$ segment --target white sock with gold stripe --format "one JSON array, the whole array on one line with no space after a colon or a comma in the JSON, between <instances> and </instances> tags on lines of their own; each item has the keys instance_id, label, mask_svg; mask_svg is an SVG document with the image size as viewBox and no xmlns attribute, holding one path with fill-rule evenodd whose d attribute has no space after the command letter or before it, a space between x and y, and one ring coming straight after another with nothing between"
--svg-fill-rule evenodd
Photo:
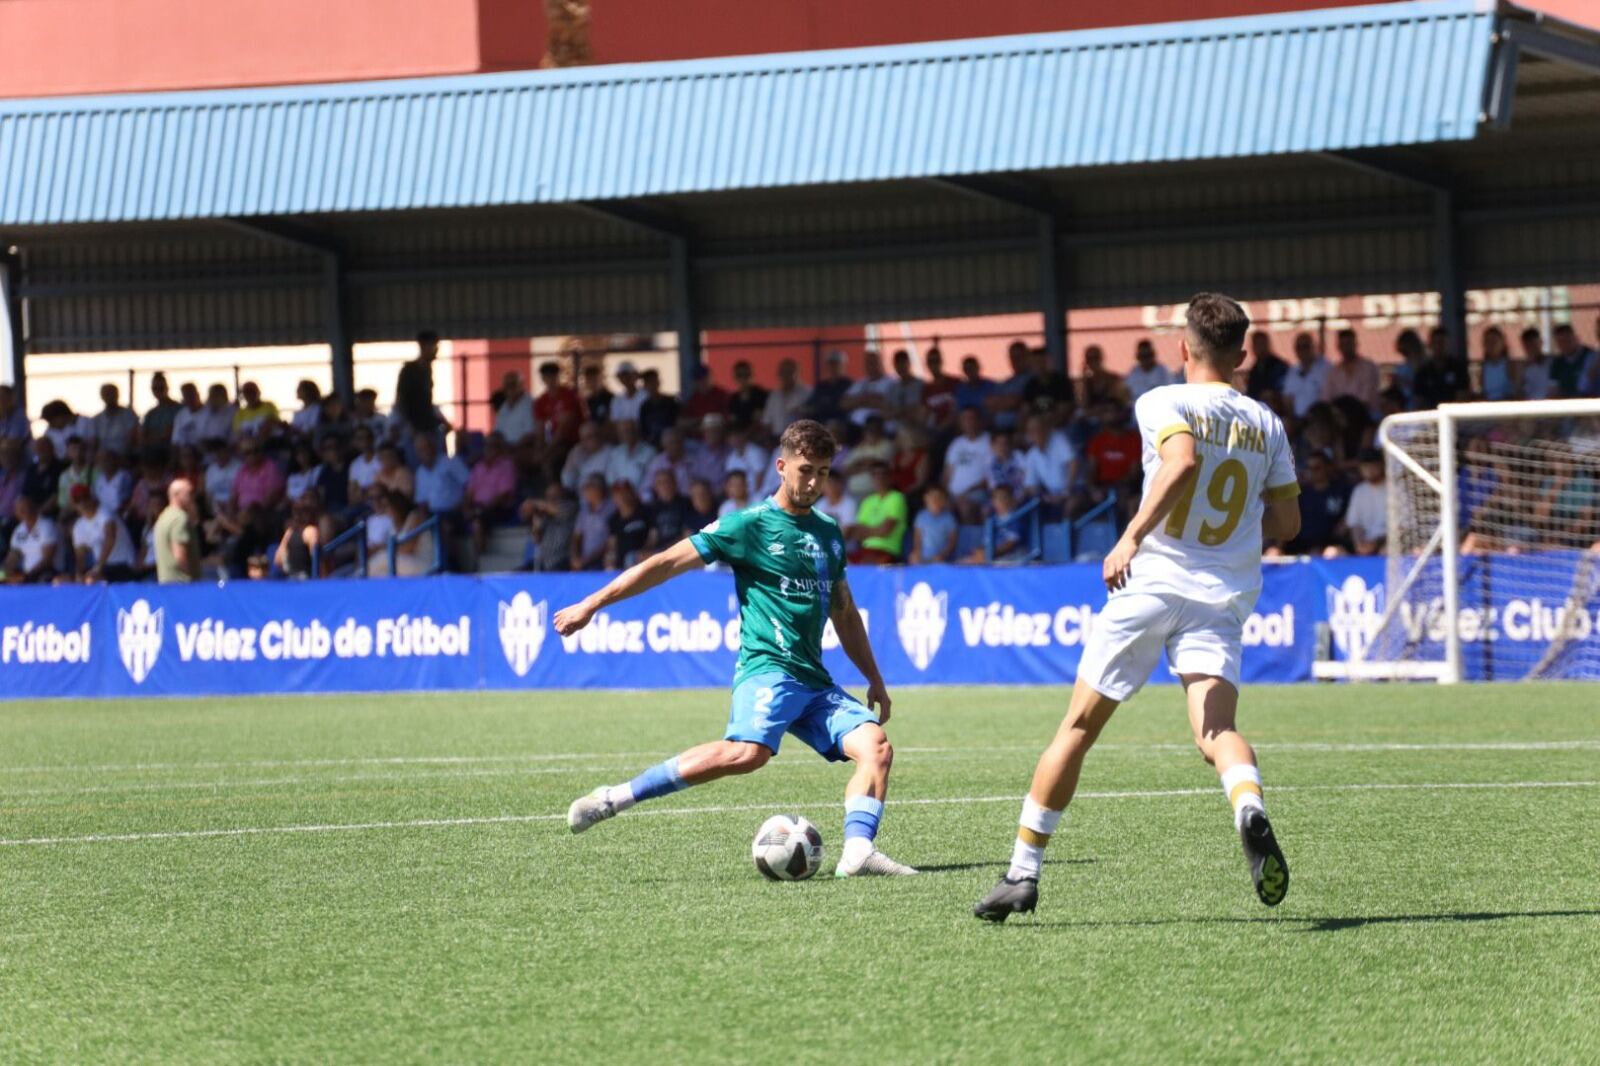
<instances>
[{"instance_id":1,"label":"white sock with gold stripe","mask_svg":"<svg viewBox=\"0 0 1600 1066\"><path fill-rule=\"evenodd\" d=\"M1221 774L1221 784L1233 808L1236 830L1242 823L1245 811L1253 807L1264 811L1261 776L1257 766L1250 764L1238 764Z\"/></svg>"},{"instance_id":2,"label":"white sock with gold stripe","mask_svg":"<svg viewBox=\"0 0 1600 1066\"><path fill-rule=\"evenodd\" d=\"M1063 815L1063 811L1044 808L1027 796L1024 801L1010 867L1006 876L1014 880L1025 878L1039 879L1045 847Z\"/></svg>"}]
</instances>

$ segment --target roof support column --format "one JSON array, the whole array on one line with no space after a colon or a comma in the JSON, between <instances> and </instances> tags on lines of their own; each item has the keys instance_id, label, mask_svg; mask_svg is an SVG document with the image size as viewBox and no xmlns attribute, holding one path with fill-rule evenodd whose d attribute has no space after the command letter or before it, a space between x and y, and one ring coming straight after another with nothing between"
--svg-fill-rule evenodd
<instances>
[{"instance_id":1,"label":"roof support column","mask_svg":"<svg viewBox=\"0 0 1600 1066\"><path fill-rule=\"evenodd\" d=\"M925 179L929 184L979 200L1021 211L1032 217L1035 222L1038 290L1045 344L1052 368L1068 375L1065 303L1059 261L1057 232L1062 208L1045 187L1013 177L1008 178L946 177Z\"/></svg>"},{"instance_id":2,"label":"roof support column","mask_svg":"<svg viewBox=\"0 0 1600 1066\"><path fill-rule=\"evenodd\" d=\"M693 266L688 239L681 235L670 236L671 282L674 327L676 334L681 396L687 394L701 365L701 334L698 312L693 289Z\"/></svg>"},{"instance_id":3,"label":"roof support column","mask_svg":"<svg viewBox=\"0 0 1600 1066\"><path fill-rule=\"evenodd\" d=\"M1041 313L1043 317L1045 345L1052 369L1063 375L1067 374L1067 343L1066 312L1060 280L1055 218L1053 214L1041 214L1037 221L1039 246L1038 261Z\"/></svg>"},{"instance_id":4,"label":"roof support column","mask_svg":"<svg viewBox=\"0 0 1600 1066\"><path fill-rule=\"evenodd\" d=\"M341 397L349 410L353 406L354 396L353 363L353 347L347 323L347 295L342 258L338 252L323 252L324 329L330 349L332 382L333 391Z\"/></svg>"},{"instance_id":5,"label":"roof support column","mask_svg":"<svg viewBox=\"0 0 1600 1066\"><path fill-rule=\"evenodd\" d=\"M701 365L701 337L699 314L694 288L693 235L679 219L651 205L626 201L578 202L572 206L588 214L631 227L665 241L668 247L669 286L672 304L672 322L676 337L681 394L687 394Z\"/></svg>"},{"instance_id":6,"label":"roof support column","mask_svg":"<svg viewBox=\"0 0 1600 1066\"><path fill-rule=\"evenodd\" d=\"M26 410L25 340L21 292L21 269L20 258L14 254L0 255L0 302L3 306L3 316L0 321L0 383L13 387L19 409Z\"/></svg>"},{"instance_id":7,"label":"roof support column","mask_svg":"<svg viewBox=\"0 0 1600 1066\"><path fill-rule=\"evenodd\" d=\"M1440 322L1448 337L1452 355L1465 359L1467 348L1465 293L1460 270L1458 240L1458 222L1453 191L1448 188L1436 188L1433 192L1433 264L1434 284L1440 296Z\"/></svg>"}]
</instances>

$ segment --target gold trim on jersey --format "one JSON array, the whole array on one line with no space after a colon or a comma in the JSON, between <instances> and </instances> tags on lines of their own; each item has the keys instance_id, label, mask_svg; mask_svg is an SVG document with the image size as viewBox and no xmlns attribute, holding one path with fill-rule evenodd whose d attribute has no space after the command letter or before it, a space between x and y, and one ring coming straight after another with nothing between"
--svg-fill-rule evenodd
<instances>
[{"instance_id":1,"label":"gold trim on jersey","mask_svg":"<svg viewBox=\"0 0 1600 1066\"><path fill-rule=\"evenodd\" d=\"M1291 482L1283 485L1267 488L1264 493L1265 499L1270 502L1280 502L1298 497L1302 493L1298 482Z\"/></svg>"},{"instance_id":2,"label":"gold trim on jersey","mask_svg":"<svg viewBox=\"0 0 1600 1066\"><path fill-rule=\"evenodd\" d=\"M1174 436L1185 433L1193 435L1194 431L1187 423L1179 422L1164 427L1157 433L1155 445L1159 448L1168 439Z\"/></svg>"}]
</instances>

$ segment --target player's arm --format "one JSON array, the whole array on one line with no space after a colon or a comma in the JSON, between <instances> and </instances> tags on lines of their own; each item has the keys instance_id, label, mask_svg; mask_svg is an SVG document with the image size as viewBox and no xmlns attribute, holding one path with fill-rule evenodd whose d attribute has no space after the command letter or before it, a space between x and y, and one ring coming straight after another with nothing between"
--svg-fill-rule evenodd
<instances>
[{"instance_id":1,"label":"player's arm","mask_svg":"<svg viewBox=\"0 0 1600 1066\"><path fill-rule=\"evenodd\" d=\"M567 636L585 627L595 614L605 607L648 591L681 574L702 568L705 564L696 548L685 538L622 573L601 589L578 603L558 611L553 624L560 635Z\"/></svg>"},{"instance_id":2,"label":"player's arm","mask_svg":"<svg viewBox=\"0 0 1600 1066\"><path fill-rule=\"evenodd\" d=\"M1263 515L1263 533L1266 539L1278 541L1289 541L1298 536L1301 526L1301 517L1298 496L1291 496L1280 499L1273 499L1269 494L1266 499Z\"/></svg>"},{"instance_id":3,"label":"player's arm","mask_svg":"<svg viewBox=\"0 0 1600 1066\"><path fill-rule=\"evenodd\" d=\"M842 649L868 682L866 705L878 714L880 724L889 721L891 703L872 651L866 629L846 579L841 577L834 586L829 612Z\"/></svg>"},{"instance_id":4,"label":"player's arm","mask_svg":"<svg viewBox=\"0 0 1600 1066\"><path fill-rule=\"evenodd\" d=\"M1108 589L1115 591L1126 583L1132 560L1146 536L1163 522L1178 501L1188 490L1198 471L1198 462L1193 435L1185 429L1171 433L1158 446L1161 464L1138 511L1103 564L1103 577Z\"/></svg>"}]
</instances>

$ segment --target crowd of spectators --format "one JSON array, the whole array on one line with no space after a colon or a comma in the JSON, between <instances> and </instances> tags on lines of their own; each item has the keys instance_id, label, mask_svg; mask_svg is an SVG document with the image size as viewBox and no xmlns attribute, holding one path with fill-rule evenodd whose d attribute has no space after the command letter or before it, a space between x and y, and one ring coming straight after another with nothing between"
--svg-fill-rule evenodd
<instances>
[{"instance_id":1,"label":"crowd of spectators","mask_svg":"<svg viewBox=\"0 0 1600 1066\"><path fill-rule=\"evenodd\" d=\"M1144 339L1127 375L1108 370L1100 346L1088 346L1075 381L1054 369L1045 351L1018 340L1008 347L1009 375L994 381L967 355L952 375L939 348L925 350L919 373L908 351L865 352L860 377L849 377L844 352L828 353L816 383L805 384L793 359L779 363L775 388L757 386L749 362L734 365L734 389L717 387L703 367L680 396L663 393L658 372L619 362L613 392L600 359L540 363L537 395L512 371L495 394L491 433L456 432L432 400L432 369L438 337L423 333L417 357L401 367L392 410L380 413L372 390L357 392L352 407L306 380L297 388L299 409L285 415L249 381L237 390L183 383L175 400L163 373L150 382L155 403L140 416L122 404L117 385L103 386L99 413L80 416L59 399L43 405L41 433L0 385L0 543L7 582L292 577L349 570L356 551L318 552L340 532L362 522L374 574L387 572L391 537L413 535L397 552L398 573L428 570L435 544L452 567L473 567L499 527L527 530L526 567L543 571L623 567L775 491L772 446L789 422L807 416L828 426L842 445L819 508L840 522L857 562L954 562L1017 556L1026 537L1018 513L1033 509L1045 521L1069 521L1095 510L1123 523L1139 502L1141 442L1130 413L1140 394L1181 378ZM1384 415L1455 401L1600 396L1600 356L1564 324L1547 354L1536 329L1521 333L1517 360L1498 326L1481 331L1476 361L1451 351L1446 331L1399 333L1396 362L1381 366L1359 350L1354 331L1341 331L1329 357L1309 332L1294 335L1289 359L1275 351L1271 334L1255 332L1235 386L1278 410L1289 430L1302 483L1302 533L1268 550L1292 554L1382 551L1386 534L1384 464L1374 448L1376 426ZM961 529L988 521L994 535L963 555Z\"/></svg>"}]
</instances>

